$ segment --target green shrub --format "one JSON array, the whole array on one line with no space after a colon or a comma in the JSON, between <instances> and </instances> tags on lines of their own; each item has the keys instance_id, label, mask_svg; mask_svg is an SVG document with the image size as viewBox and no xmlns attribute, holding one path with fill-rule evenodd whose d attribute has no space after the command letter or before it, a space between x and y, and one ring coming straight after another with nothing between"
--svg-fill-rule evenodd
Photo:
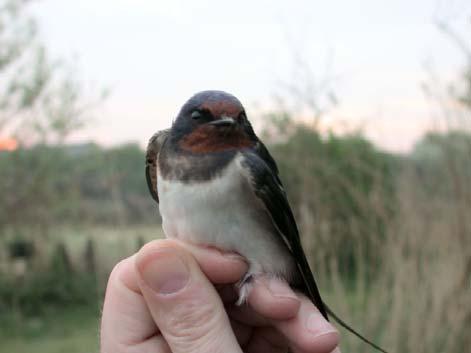
<instances>
[{"instance_id":1,"label":"green shrub","mask_svg":"<svg viewBox=\"0 0 471 353\"><path fill-rule=\"evenodd\" d=\"M100 300L98 293L97 282L95 273L87 271L78 271L73 268L64 244L59 244L53 254L47 267L42 269L38 269L30 268L24 276L13 277L4 275L0 277L0 311L5 313L12 310L22 315L31 316L41 315L55 309L82 306L92 306L97 307Z\"/></svg>"}]
</instances>

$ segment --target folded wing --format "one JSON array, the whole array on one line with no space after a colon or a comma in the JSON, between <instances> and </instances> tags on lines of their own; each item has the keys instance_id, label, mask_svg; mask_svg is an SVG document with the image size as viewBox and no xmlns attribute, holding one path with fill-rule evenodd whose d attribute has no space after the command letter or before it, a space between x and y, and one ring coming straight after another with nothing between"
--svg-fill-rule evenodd
<instances>
[{"instance_id":1,"label":"folded wing","mask_svg":"<svg viewBox=\"0 0 471 353\"><path fill-rule=\"evenodd\" d=\"M300 289L311 299L323 316L327 319L327 312L324 304L322 300L313 275L311 271L302 246L297 226L285 193L276 169L269 165L274 162L270 155L268 160L272 163L266 163L266 158L261 158L257 150L257 153L248 152L244 153L244 161L251 172L253 189L255 194L263 203L273 222L286 246L290 251L296 263L302 282Z\"/></svg>"},{"instance_id":2,"label":"folded wing","mask_svg":"<svg viewBox=\"0 0 471 353\"><path fill-rule=\"evenodd\" d=\"M169 134L169 129L159 131L152 136L149 141L146 152L146 166L145 170L147 183L150 193L153 199L158 203L159 201L157 187L157 166L159 155L159 153Z\"/></svg>"}]
</instances>

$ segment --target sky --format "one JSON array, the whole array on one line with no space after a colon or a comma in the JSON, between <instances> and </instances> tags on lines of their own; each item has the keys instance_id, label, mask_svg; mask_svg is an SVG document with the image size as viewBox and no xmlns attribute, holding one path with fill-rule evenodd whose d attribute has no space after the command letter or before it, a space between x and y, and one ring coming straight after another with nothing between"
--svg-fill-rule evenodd
<instances>
[{"instance_id":1,"label":"sky","mask_svg":"<svg viewBox=\"0 0 471 353\"><path fill-rule=\"evenodd\" d=\"M241 100L259 132L264 126L263 113L276 107L275 95L288 101L293 97L287 86L301 87L326 81L339 103L327 112L322 121L323 129L362 128L366 136L383 148L395 151L407 151L430 125L431 107L420 87L428 79L427 68L431 66L446 80L455 77L463 64L462 56L453 43L437 29L436 20L445 21L460 31L471 31L471 4L461 0L333 1L302 0L218 1L83 0L79 1L43 0L34 4L33 11L39 23L41 37L52 56L73 62L76 76L84 83L86 99L93 99L103 87L111 94L93 113L94 119L88 127L72 136L74 141L96 141L107 146L132 141L144 145L154 131L169 127L182 105L192 94L205 89L221 89L233 93Z\"/></svg>"}]
</instances>

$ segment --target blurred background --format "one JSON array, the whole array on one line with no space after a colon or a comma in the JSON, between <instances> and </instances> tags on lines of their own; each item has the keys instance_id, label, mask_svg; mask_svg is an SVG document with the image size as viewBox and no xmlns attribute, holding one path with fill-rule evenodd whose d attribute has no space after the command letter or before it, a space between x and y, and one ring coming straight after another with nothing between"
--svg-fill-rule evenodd
<instances>
[{"instance_id":1,"label":"blurred background","mask_svg":"<svg viewBox=\"0 0 471 353\"><path fill-rule=\"evenodd\" d=\"M162 236L158 211L147 190L144 175L144 149L148 138L156 131L170 126L182 103L194 93L206 89L224 89L236 95L246 107L248 115L277 160L310 260L326 302L347 322L391 352L465 352L471 347L471 10L470 1L364 1L360 2L276 1L115 1L0 0L0 352L97 352L99 315L107 277L116 262L138 250L146 241ZM366 352L372 349L342 330L343 352Z\"/></svg>"}]
</instances>

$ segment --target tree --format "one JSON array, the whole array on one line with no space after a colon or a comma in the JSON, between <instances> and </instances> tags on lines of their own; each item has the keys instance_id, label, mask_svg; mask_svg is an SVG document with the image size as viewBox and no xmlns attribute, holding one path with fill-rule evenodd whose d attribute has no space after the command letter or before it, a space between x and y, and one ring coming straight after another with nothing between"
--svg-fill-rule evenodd
<instances>
[{"instance_id":1,"label":"tree","mask_svg":"<svg viewBox=\"0 0 471 353\"><path fill-rule=\"evenodd\" d=\"M80 107L80 84L66 70L64 65L50 60L46 50L40 41L37 34L37 24L28 12L29 0L0 0L0 74L4 77L0 89L0 135L13 135L22 143L28 145L39 142L61 142L73 131L82 125L84 109Z\"/></svg>"},{"instance_id":2,"label":"tree","mask_svg":"<svg viewBox=\"0 0 471 353\"><path fill-rule=\"evenodd\" d=\"M75 190L69 187L72 176L66 162L63 149L52 147L62 145L70 134L82 126L86 120L85 114L90 106L82 101L81 84L67 69L65 64L50 59L37 33L37 24L28 11L30 0L0 0L0 88L0 137L13 136L18 142L21 148L12 152L0 151L0 169L2 173L0 184L0 227L21 226L27 216L40 228L44 228L50 223L53 213L72 203Z\"/></svg>"}]
</instances>

